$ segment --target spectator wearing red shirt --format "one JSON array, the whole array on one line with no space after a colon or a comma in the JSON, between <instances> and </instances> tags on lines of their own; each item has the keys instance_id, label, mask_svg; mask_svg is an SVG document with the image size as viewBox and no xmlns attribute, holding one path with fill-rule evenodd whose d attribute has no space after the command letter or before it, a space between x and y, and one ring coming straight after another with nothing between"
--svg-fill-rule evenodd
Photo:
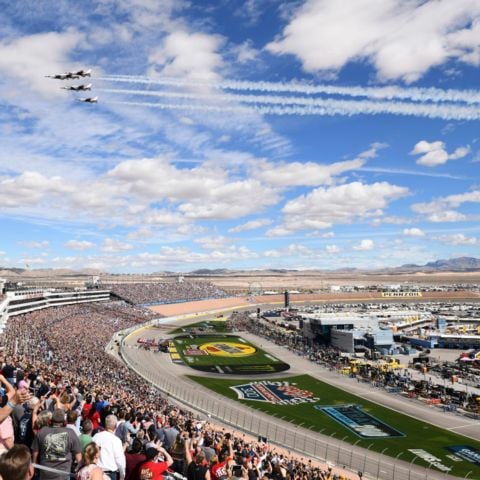
<instances>
[{"instance_id":1,"label":"spectator wearing red shirt","mask_svg":"<svg viewBox=\"0 0 480 480\"><path fill-rule=\"evenodd\" d=\"M218 458L214 455L211 460L211 464L210 471L212 480L226 480L229 476L229 471L231 467L235 463L233 459L233 446L231 438L231 434L227 433L224 441L220 448L221 451Z\"/></svg>"},{"instance_id":2,"label":"spectator wearing red shirt","mask_svg":"<svg viewBox=\"0 0 480 480\"><path fill-rule=\"evenodd\" d=\"M163 474L173 463L173 459L163 447L156 448L150 447L145 451L146 461L137 465L131 476L130 475L129 480L163 480ZM161 462L158 462L159 453L163 455L165 460Z\"/></svg>"}]
</instances>

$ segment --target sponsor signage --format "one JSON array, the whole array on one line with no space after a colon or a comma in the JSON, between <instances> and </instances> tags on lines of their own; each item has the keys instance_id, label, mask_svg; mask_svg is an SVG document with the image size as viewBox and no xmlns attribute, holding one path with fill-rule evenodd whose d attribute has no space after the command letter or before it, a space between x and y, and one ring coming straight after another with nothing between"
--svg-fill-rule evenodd
<instances>
[{"instance_id":1,"label":"sponsor signage","mask_svg":"<svg viewBox=\"0 0 480 480\"><path fill-rule=\"evenodd\" d=\"M228 357L242 357L252 355L257 351L253 346L249 345L245 345L241 343L224 341L225 342L211 342L203 344L199 348L203 351L210 355Z\"/></svg>"},{"instance_id":2,"label":"sponsor signage","mask_svg":"<svg viewBox=\"0 0 480 480\"><path fill-rule=\"evenodd\" d=\"M442 460L436 457L432 454L423 449L408 449L408 451L427 462L432 466L436 467L439 471L447 472L451 470L451 468L443 465Z\"/></svg>"},{"instance_id":3,"label":"sponsor signage","mask_svg":"<svg viewBox=\"0 0 480 480\"><path fill-rule=\"evenodd\" d=\"M359 405L351 404L346 405L328 406L314 405L315 408L325 413L338 422L352 431L361 438L367 438L369 439L376 438L401 437L406 436L394 428L388 425L364 411Z\"/></svg>"},{"instance_id":4,"label":"sponsor signage","mask_svg":"<svg viewBox=\"0 0 480 480\"><path fill-rule=\"evenodd\" d=\"M480 451L476 448L465 445L459 445L455 446L450 446L445 448L452 452L457 456L463 459L475 464L475 465L480 466Z\"/></svg>"},{"instance_id":5,"label":"sponsor signage","mask_svg":"<svg viewBox=\"0 0 480 480\"><path fill-rule=\"evenodd\" d=\"M298 388L296 384L287 382L261 381L229 387L236 392L239 399L264 402L280 405L296 405L306 403L316 403L319 399L312 392Z\"/></svg>"},{"instance_id":6,"label":"sponsor signage","mask_svg":"<svg viewBox=\"0 0 480 480\"><path fill-rule=\"evenodd\" d=\"M184 355L191 356L203 356L208 355L208 353L199 349L191 348L189 349L184 350Z\"/></svg>"}]
</instances>

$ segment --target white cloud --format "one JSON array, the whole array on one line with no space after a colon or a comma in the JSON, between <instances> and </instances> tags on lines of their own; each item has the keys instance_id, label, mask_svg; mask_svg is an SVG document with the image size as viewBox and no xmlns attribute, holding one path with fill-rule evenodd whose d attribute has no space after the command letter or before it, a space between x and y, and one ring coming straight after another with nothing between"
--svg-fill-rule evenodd
<instances>
[{"instance_id":1,"label":"white cloud","mask_svg":"<svg viewBox=\"0 0 480 480\"><path fill-rule=\"evenodd\" d=\"M252 174L257 178L271 185L284 187L299 186L309 186L328 185L333 183L333 177L347 171L358 169L364 165L364 160L358 159L330 164L322 164L311 162L299 163L301 162L279 163L272 163L264 161L258 161L255 165L255 170L252 169Z\"/></svg>"},{"instance_id":2,"label":"white cloud","mask_svg":"<svg viewBox=\"0 0 480 480\"><path fill-rule=\"evenodd\" d=\"M335 254L340 252L340 250L338 246L336 245L327 245L325 248L326 252L330 254Z\"/></svg>"},{"instance_id":3,"label":"white cloud","mask_svg":"<svg viewBox=\"0 0 480 480\"><path fill-rule=\"evenodd\" d=\"M316 252L302 244L292 243L285 247L280 249L274 249L263 252L264 256L272 258L287 257L306 257L311 258L316 256Z\"/></svg>"},{"instance_id":4,"label":"white cloud","mask_svg":"<svg viewBox=\"0 0 480 480\"><path fill-rule=\"evenodd\" d=\"M224 248L227 245L231 243L232 240L220 235L215 237L210 236L197 238L193 241L198 244L203 248L209 250L215 250Z\"/></svg>"},{"instance_id":5,"label":"white cloud","mask_svg":"<svg viewBox=\"0 0 480 480\"><path fill-rule=\"evenodd\" d=\"M274 258L278 258L282 256L282 252L279 250L274 249L270 250L264 251L263 255L266 257Z\"/></svg>"},{"instance_id":6,"label":"white cloud","mask_svg":"<svg viewBox=\"0 0 480 480\"><path fill-rule=\"evenodd\" d=\"M128 233L127 236L128 239L134 241L145 240L150 238L153 234L150 228L144 226L139 228L139 229Z\"/></svg>"},{"instance_id":7,"label":"white cloud","mask_svg":"<svg viewBox=\"0 0 480 480\"><path fill-rule=\"evenodd\" d=\"M463 234L459 233L457 234L445 235L433 238L436 240L452 245L460 245L469 246L480 245L480 240L475 237L468 237Z\"/></svg>"},{"instance_id":8,"label":"white cloud","mask_svg":"<svg viewBox=\"0 0 480 480\"><path fill-rule=\"evenodd\" d=\"M223 61L221 56L218 52L223 43L222 37L218 36L195 32L191 33L184 31L175 31L166 36L162 46L156 49L150 54L149 61L150 65L149 74L154 75L158 74L182 78L187 77L206 80L215 80L219 78L218 71L223 66Z\"/></svg>"},{"instance_id":9,"label":"white cloud","mask_svg":"<svg viewBox=\"0 0 480 480\"><path fill-rule=\"evenodd\" d=\"M372 250L374 247L375 246L373 241L370 239L363 239L360 243L360 244L353 246L353 250L358 251L365 251Z\"/></svg>"},{"instance_id":10,"label":"white cloud","mask_svg":"<svg viewBox=\"0 0 480 480\"><path fill-rule=\"evenodd\" d=\"M152 210L145 215L144 221L146 224L160 226L178 226L187 223L184 217L173 212L165 210Z\"/></svg>"},{"instance_id":11,"label":"white cloud","mask_svg":"<svg viewBox=\"0 0 480 480\"><path fill-rule=\"evenodd\" d=\"M373 219L370 223L372 226L377 227L383 224L394 224L398 225L407 224L411 222L410 218L395 216L384 216Z\"/></svg>"},{"instance_id":12,"label":"white cloud","mask_svg":"<svg viewBox=\"0 0 480 480\"><path fill-rule=\"evenodd\" d=\"M19 262L21 265L25 265L26 268L30 268L30 266L35 265L43 265L47 263L47 261L44 257L38 256L36 257L28 257L20 258Z\"/></svg>"},{"instance_id":13,"label":"white cloud","mask_svg":"<svg viewBox=\"0 0 480 480\"><path fill-rule=\"evenodd\" d=\"M333 238L335 237L335 233L333 231L327 232L316 231L312 231L305 234L306 237L311 238L325 238L323 239Z\"/></svg>"},{"instance_id":14,"label":"white cloud","mask_svg":"<svg viewBox=\"0 0 480 480\"><path fill-rule=\"evenodd\" d=\"M278 202L278 193L274 190L266 186L255 180L247 179L234 182L227 183L211 191L203 198L184 203L179 206L179 211L184 214L187 218L194 219L233 219L242 217L251 214L257 213L266 207L274 205Z\"/></svg>"},{"instance_id":15,"label":"white cloud","mask_svg":"<svg viewBox=\"0 0 480 480\"><path fill-rule=\"evenodd\" d=\"M44 249L49 247L49 241L45 240L43 241L31 241L21 242L21 245L27 248L34 249Z\"/></svg>"},{"instance_id":16,"label":"white cloud","mask_svg":"<svg viewBox=\"0 0 480 480\"><path fill-rule=\"evenodd\" d=\"M382 216L383 210L392 201L406 196L409 192L407 188L394 185L384 182L380 182L372 184L364 184L358 181L328 188L317 188L306 194L289 201L283 208L284 220L283 225L266 232L271 236L290 233L300 230L322 229L329 228L335 224L347 224L356 220Z\"/></svg>"},{"instance_id":17,"label":"white cloud","mask_svg":"<svg viewBox=\"0 0 480 480\"><path fill-rule=\"evenodd\" d=\"M274 163L263 160L256 160L254 164L250 169L253 176L271 185L281 187L330 185L335 183L335 177L349 171L361 169L368 159L377 157L378 151L386 147L386 144L378 143L373 143L370 148L358 154L356 158L349 160L329 164L325 164L314 162L278 162Z\"/></svg>"},{"instance_id":18,"label":"white cloud","mask_svg":"<svg viewBox=\"0 0 480 480\"><path fill-rule=\"evenodd\" d=\"M430 167L433 167L444 164L449 160L454 160L462 158L469 154L470 150L469 146L458 147L452 154L449 155L445 147L445 143L441 141L427 142L429 141L422 140L416 144L411 152L411 155L416 155L421 154L421 157L415 162L419 165Z\"/></svg>"},{"instance_id":19,"label":"white cloud","mask_svg":"<svg viewBox=\"0 0 480 480\"><path fill-rule=\"evenodd\" d=\"M435 223L452 222L456 222L463 221L467 220L467 216L459 212L451 210L444 211L433 213L427 217L427 221L428 220Z\"/></svg>"},{"instance_id":20,"label":"white cloud","mask_svg":"<svg viewBox=\"0 0 480 480\"><path fill-rule=\"evenodd\" d=\"M247 40L241 44L237 45L231 49L232 53L235 57L237 62L241 64L247 63L252 61L256 59L259 53L252 45L252 40Z\"/></svg>"},{"instance_id":21,"label":"white cloud","mask_svg":"<svg viewBox=\"0 0 480 480\"><path fill-rule=\"evenodd\" d=\"M470 220L478 220L480 217L477 215L467 215L454 209L459 207L464 203L480 203L480 190L472 190L471 192L467 192L460 194L455 194L437 198L430 202L413 204L411 207L412 211L425 215L429 221L436 222L454 222Z\"/></svg>"},{"instance_id":22,"label":"white cloud","mask_svg":"<svg viewBox=\"0 0 480 480\"><path fill-rule=\"evenodd\" d=\"M75 250L86 250L95 247L95 244L91 242L83 240L84 241L75 240L73 239L68 241L63 245L67 248Z\"/></svg>"},{"instance_id":23,"label":"white cloud","mask_svg":"<svg viewBox=\"0 0 480 480\"><path fill-rule=\"evenodd\" d=\"M3 207L13 208L25 206L34 205L41 201L46 194L54 194L65 193L69 191L70 187L66 186L60 177L47 177L37 172L27 171L17 176L0 179L0 209Z\"/></svg>"},{"instance_id":24,"label":"white cloud","mask_svg":"<svg viewBox=\"0 0 480 480\"><path fill-rule=\"evenodd\" d=\"M72 68L72 63L68 61L68 56L71 51L78 46L83 39L83 35L72 29L65 32L49 32L20 37L14 40L5 40L0 43L0 70L4 75L20 81L27 87L47 97L58 96L62 95L59 85L52 80L44 77L45 75L61 73Z\"/></svg>"},{"instance_id":25,"label":"white cloud","mask_svg":"<svg viewBox=\"0 0 480 480\"><path fill-rule=\"evenodd\" d=\"M260 228L264 226L270 225L272 223L272 219L268 219L264 218L266 219L258 219L249 221L235 227L230 228L228 231L231 233L237 233L245 231L248 231Z\"/></svg>"},{"instance_id":26,"label":"white cloud","mask_svg":"<svg viewBox=\"0 0 480 480\"><path fill-rule=\"evenodd\" d=\"M366 60L373 64L381 80L402 79L407 82L416 81L430 69L454 59L473 65L480 64L480 48L478 40L480 5L477 0L458 0L454 2L447 0L405 2L401 0L358 0L346 3L335 0L307 0L294 14L280 36L266 46L267 50L275 54L293 54L299 58L305 70L311 72L336 72L350 62Z\"/></svg>"},{"instance_id":27,"label":"white cloud","mask_svg":"<svg viewBox=\"0 0 480 480\"><path fill-rule=\"evenodd\" d=\"M172 200L200 198L207 196L211 190L221 187L224 183L226 178L226 172L218 168L202 165L192 168L178 168L164 158L157 158L153 159L129 160L119 163L106 176L113 179L129 192L138 196L156 199L168 198Z\"/></svg>"},{"instance_id":28,"label":"white cloud","mask_svg":"<svg viewBox=\"0 0 480 480\"><path fill-rule=\"evenodd\" d=\"M403 230L403 235L408 236L417 237L421 237L425 236L425 234L423 230L413 227L415 228L407 228Z\"/></svg>"},{"instance_id":29,"label":"white cloud","mask_svg":"<svg viewBox=\"0 0 480 480\"><path fill-rule=\"evenodd\" d=\"M111 238L106 238L103 242L101 249L104 252L113 253L130 250L134 248L131 244L115 239Z\"/></svg>"}]
</instances>

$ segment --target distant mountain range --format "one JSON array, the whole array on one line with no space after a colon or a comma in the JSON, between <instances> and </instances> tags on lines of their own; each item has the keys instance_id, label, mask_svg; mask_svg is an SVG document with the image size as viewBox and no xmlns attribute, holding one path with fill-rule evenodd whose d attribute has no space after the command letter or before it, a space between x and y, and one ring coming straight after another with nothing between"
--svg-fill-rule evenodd
<instances>
[{"instance_id":1,"label":"distant mountain range","mask_svg":"<svg viewBox=\"0 0 480 480\"><path fill-rule=\"evenodd\" d=\"M480 271L480 259L469 257L460 257L458 258L443 260L438 260L433 262L429 262L422 266L414 265L404 265L397 268L402 270L406 269L415 270L426 272L431 271L444 272L448 271L457 272L471 272Z\"/></svg>"},{"instance_id":2,"label":"distant mountain range","mask_svg":"<svg viewBox=\"0 0 480 480\"><path fill-rule=\"evenodd\" d=\"M392 273L390 274L401 273L413 273L422 272L426 273L445 272L480 272L480 259L469 257L460 257L458 258L429 262L424 265L406 264L398 267L375 269L377 270L366 270L354 268L345 268L334 270L328 270L328 273L340 273L350 274L359 273L366 274ZM222 269L201 269L190 272L191 275L225 275L243 273L247 274L255 272L256 273L268 274L309 273L322 272L322 270L308 270L308 271L280 269L241 271Z\"/></svg>"},{"instance_id":3,"label":"distant mountain range","mask_svg":"<svg viewBox=\"0 0 480 480\"><path fill-rule=\"evenodd\" d=\"M397 267L377 269L375 270L365 270L353 268L348 268L333 270L312 270L278 269L258 270L254 269L250 270L216 269L199 269L188 273L162 272L151 274L151 276L177 276L181 275L190 276L214 276L243 275L247 276L252 274L261 275L274 275L303 274L305 275L319 273L338 274L395 274L418 273L463 272L480 272L480 259L469 257L461 257L453 259L441 260L429 262L424 265L407 264ZM16 268L0 267L0 277L45 276L96 275L110 275L94 270L87 269L78 271L63 269L48 269L28 270L21 268Z\"/></svg>"}]
</instances>

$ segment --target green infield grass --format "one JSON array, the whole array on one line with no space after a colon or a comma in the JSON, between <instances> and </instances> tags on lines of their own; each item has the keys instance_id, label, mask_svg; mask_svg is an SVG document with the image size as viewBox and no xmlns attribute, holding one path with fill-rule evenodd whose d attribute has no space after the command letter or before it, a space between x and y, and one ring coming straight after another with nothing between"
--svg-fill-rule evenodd
<instances>
[{"instance_id":1,"label":"green infield grass","mask_svg":"<svg viewBox=\"0 0 480 480\"><path fill-rule=\"evenodd\" d=\"M175 334L189 333L193 330L194 331L198 331L201 333L223 333L227 332L226 323L226 318L222 320L212 320L197 322L186 326L180 327L168 333Z\"/></svg>"},{"instance_id":2,"label":"green infield grass","mask_svg":"<svg viewBox=\"0 0 480 480\"><path fill-rule=\"evenodd\" d=\"M219 373L242 374L258 374L273 373L287 370L289 365L236 335L210 335L182 335L175 337L172 341L182 361L192 368L203 371Z\"/></svg>"},{"instance_id":3,"label":"green infield grass","mask_svg":"<svg viewBox=\"0 0 480 480\"><path fill-rule=\"evenodd\" d=\"M271 380L230 380L190 376L192 380L224 396L248 405L254 408L304 427L328 435L335 434L335 438L349 442L394 457L401 454L402 460L411 461L415 459L415 463L436 469L435 463L431 465L408 450L422 449L440 459L441 464L452 469L449 474L454 476L465 477L470 471L469 478L480 479L480 442L424 422L356 396L307 375ZM248 395L249 383L256 383L263 387L263 382L281 383L286 382L301 390L311 392L309 400L298 404L281 404L264 401L239 399L237 392L230 387L245 385L241 390L252 398L256 397L258 389L249 389L254 394ZM366 430L354 432L355 426L345 426L352 418L362 425L368 425L373 417L384 433L389 431L391 436L378 436L367 426ZM467 446L479 463L456 457L446 447ZM341 414L342 408L353 411L353 417L347 418ZM458 418L459 425L466 421ZM333 407L323 411L321 407ZM361 408L350 407L354 405Z\"/></svg>"}]
</instances>

